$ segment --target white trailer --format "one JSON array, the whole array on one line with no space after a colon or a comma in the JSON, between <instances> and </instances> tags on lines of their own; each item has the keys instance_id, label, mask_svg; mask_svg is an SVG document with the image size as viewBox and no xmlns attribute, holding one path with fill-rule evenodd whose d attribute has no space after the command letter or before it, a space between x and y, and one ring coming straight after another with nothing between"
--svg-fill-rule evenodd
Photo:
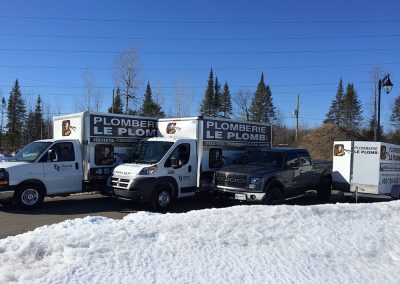
<instances>
[{"instance_id":1,"label":"white trailer","mask_svg":"<svg viewBox=\"0 0 400 284\"><path fill-rule=\"evenodd\" d=\"M142 140L139 144L138 151L133 164L124 164L115 168L112 177L112 186L116 196L144 203L149 201L155 210L165 210L170 204L173 199L183 197L192 196L201 191L210 190L213 172L224 165L230 164L241 158L247 149L258 147L271 147L271 126L266 124L205 117L190 117L186 118L158 119L158 137Z\"/></svg>"},{"instance_id":2,"label":"white trailer","mask_svg":"<svg viewBox=\"0 0 400 284\"><path fill-rule=\"evenodd\" d=\"M157 118L138 117L127 115L106 114L85 112L55 117L53 121L53 139L35 141L27 145L16 154L12 161L0 163L0 202L14 201L19 206L27 209L36 207L43 201L44 196L53 196L104 189L107 181L111 174L114 167L123 162L129 161L129 156L141 139L157 136Z\"/></svg>"},{"instance_id":3,"label":"white trailer","mask_svg":"<svg viewBox=\"0 0 400 284\"><path fill-rule=\"evenodd\" d=\"M400 146L382 142L356 141L335 141L333 149L333 164L332 181L333 189L345 192L350 192L354 194L371 195L382 195L389 196L396 199L400 197Z\"/></svg>"}]
</instances>

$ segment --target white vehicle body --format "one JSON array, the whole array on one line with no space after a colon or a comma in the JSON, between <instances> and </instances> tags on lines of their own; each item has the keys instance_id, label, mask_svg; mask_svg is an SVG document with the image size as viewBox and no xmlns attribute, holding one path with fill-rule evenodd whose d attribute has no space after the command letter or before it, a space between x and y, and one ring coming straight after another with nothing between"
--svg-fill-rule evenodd
<instances>
[{"instance_id":1,"label":"white vehicle body","mask_svg":"<svg viewBox=\"0 0 400 284\"><path fill-rule=\"evenodd\" d=\"M400 146L382 142L356 141L335 141L333 152L333 168L332 175L333 189L360 194L385 195L395 198L399 198L400 190Z\"/></svg>"},{"instance_id":2,"label":"white vehicle body","mask_svg":"<svg viewBox=\"0 0 400 284\"><path fill-rule=\"evenodd\" d=\"M169 200L176 198L191 196L198 192L210 189L213 172L220 167L234 162L240 158L249 147L271 147L271 126L264 124L215 118L197 117L189 117L187 118L165 119L158 119L158 137L140 141L143 156L154 156L154 159L143 161L138 160L134 163L120 165L114 169L112 180L113 191L117 196L141 202L152 202L158 200L157 196L160 192L160 186L170 196L163 196ZM151 154L152 149L160 149L161 145L166 148L157 155ZM177 163L173 164L176 158Z\"/></svg>"},{"instance_id":3,"label":"white vehicle body","mask_svg":"<svg viewBox=\"0 0 400 284\"><path fill-rule=\"evenodd\" d=\"M42 201L44 196L54 196L93 190L104 189L114 167L128 159L129 154L141 139L157 136L157 119L123 115L83 112L53 118L53 131L54 139L35 141L21 149L15 157L16 161L11 161L0 163L0 201L5 201L12 198L22 207L28 208L37 206Z\"/></svg>"}]
</instances>

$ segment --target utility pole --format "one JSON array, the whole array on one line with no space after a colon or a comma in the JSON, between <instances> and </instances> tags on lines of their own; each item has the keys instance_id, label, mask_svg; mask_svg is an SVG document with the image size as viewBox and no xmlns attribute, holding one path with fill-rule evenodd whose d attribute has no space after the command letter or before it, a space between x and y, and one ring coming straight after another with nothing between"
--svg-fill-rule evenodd
<instances>
[{"instance_id":1,"label":"utility pole","mask_svg":"<svg viewBox=\"0 0 400 284\"><path fill-rule=\"evenodd\" d=\"M296 143L298 140L298 129L299 125L298 121L299 115L299 95L297 95L296 104L296 109L294 110L294 114L296 118L296 123L295 138Z\"/></svg>"}]
</instances>

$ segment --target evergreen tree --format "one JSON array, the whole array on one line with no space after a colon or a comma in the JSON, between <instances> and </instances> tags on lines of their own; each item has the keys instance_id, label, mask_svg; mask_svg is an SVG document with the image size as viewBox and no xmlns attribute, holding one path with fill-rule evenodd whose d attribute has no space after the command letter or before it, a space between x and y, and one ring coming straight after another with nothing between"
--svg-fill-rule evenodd
<instances>
[{"instance_id":1,"label":"evergreen tree","mask_svg":"<svg viewBox=\"0 0 400 284\"><path fill-rule=\"evenodd\" d=\"M390 117L390 120L391 124L395 127L396 131L400 131L400 96L398 96L395 101L392 111L392 113Z\"/></svg>"},{"instance_id":2,"label":"evergreen tree","mask_svg":"<svg viewBox=\"0 0 400 284\"><path fill-rule=\"evenodd\" d=\"M161 110L161 105L160 107L159 103L155 102L152 97L152 93L151 88L149 83L148 81L144 98L143 103L140 114L144 116L157 117L165 117L165 113Z\"/></svg>"},{"instance_id":3,"label":"evergreen tree","mask_svg":"<svg viewBox=\"0 0 400 284\"><path fill-rule=\"evenodd\" d=\"M223 90L221 97L221 104L220 108L221 116L224 118L230 118L230 117L232 114L232 105L230 91L227 82L225 82Z\"/></svg>"},{"instance_id":4,"label":"evergreen tree","mask_svg":"<svg viewBox=\"0 0 400 284\"><path fill-rule=\"evenodd\" d=\"M207 85L207 87L201 106L200 111L201 115L208 116L213 116L214 112L213 108L214 100L214 85L213 72L212 68L211 68Z\"/></svg>"},{"instance_id":5,"label":"evergreen tree","mask_svg":"<svg viewBox=\"0 0 400 284\"><path fill-rule=\"evenodd\" d=\"M6 110L6 101L4 97L2 97L1 104L1 115L0 132L0 151L4 150L3 149L3 141L4 141L3 137L4 119L4 114Z\"/></svg>"},{"instance_id":6,"label":"evergreen tree","mask_svg":"<svg viewBox=\"0 0 400 284\"><path fill-rule=\"evenodd\" d=\"M360 125L362 121L362 110L361 103L358 98L357 94L354 88L354 84L350 82L347 86L345 95L343 101L343 126L347 128L359 128Z\"/></svg>"},{"instance_id":7,"label":"evergreen tree","mask_svg":"<svg viewBox=\"0 0 400 284\"><path fill-rule=\"evenodd\" d=\"M342 79L340 77L340 79L335 99L333 100L330 108L327 114L326 113L326 118L323 123L334 123L338 125L342 125L343 111L344 90L343 89Z\"/></svg>"},{"instance_id":8,"label":"evergreen tree","mask_svg":"<svg viewBox=\"0 0 400 284\"><path fill-rule=\"evenodd\" d=\"M121 95L121 91L119 87L117 87L116 94L114 97L114 102L112 103L114 107L114 111L111 105L109 108L108 111L109 113L122 114L124 113L123 108L124 107Z\"/></svg>"},{"instance_id":9,"label":"evergreen tree","mask_svg":"<svg viewBox=\"0 0 400 284\"><path fill-rule=\"evenodd\" d=\"M276 121L276 115L275 108L272 101L272 94L269 86L264 84L264 76L262 72L261 77L259 82L249 110L252 121L259 122L264 122L272 124Z\"/></svg>"},{"instance_id":10,"label":"evergreen tree","mask_svg":"<svg viewBox=\"0 0 400 284\"><path fill-rule=\"evenodd\" d=\"M7 137L9 145L11 151L17 151L21 147L23 142L22 138L24 133L24 124L26 116L25 111L26 113L25 103L22 97L18 80L16 80L12 90L9 97L8 103L8 107L7 111L8 121L6 126L7 128Z\"/></svg>"},{"instance_id":11,"label":"evergreen tree","mask_svg":"<svg viewBox=\"0 0 400 284\"><path fill-rule=\"evenodd\" d=\"M222 97L221 90L221 86L219 82L217 76L215 79L214 90L213 107L213 115L211 116L218 117L220 116L221 102L221 95Z\"/></svg>"},{"instance_id":12,"label":"evergreen tree","mask_svg":"<svg viewBox=\"0 0 400 284\"><path fill-rule=\"evenodd\" d=\"M33 114L33 120L34 122L32 130L32 141L36 140L43 139L44 129L43 129L45 124L43 116L42 103L40 95L37 98L36 103L35 110Z\"/></svg>"}]
</instances>

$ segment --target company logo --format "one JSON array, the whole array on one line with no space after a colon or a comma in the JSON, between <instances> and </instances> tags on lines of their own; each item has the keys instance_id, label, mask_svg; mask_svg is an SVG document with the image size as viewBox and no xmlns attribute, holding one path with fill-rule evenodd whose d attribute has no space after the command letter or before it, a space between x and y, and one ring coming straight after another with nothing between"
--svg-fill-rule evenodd
<instances>
[{"instance_id":1,"label":"company logo","mask_svg":"<svg viewBox=\"0 0 400 284\"><path fill-rule=\"evenodd\" d=\"M62 123L62 136L70 136L72 131L75 131L76 129L76 127L70 125L70 120L63 120Z\"/></svg>"},{"instance_id":2,"label":"company logo","mask_svg":"<svg viewBox=\"0 0 400 284\"><path fill-rule=\"evenodd\" d=\"M168 123L166 130L167 134L174 134L179 130L181 129L175 125L177 124L174 122L172 123Z\"/></svg>"},{"instance_id":3,"label":"company logo","mask_svg":"<svg viewBox=\"0 0 400 284\"><path fill-rule=\"evenodd\" d=\"M220 181L234 183L245 183L245 179L239 178L222 177L217 177L217 180Z\"/></svg>"}]
</instances>

